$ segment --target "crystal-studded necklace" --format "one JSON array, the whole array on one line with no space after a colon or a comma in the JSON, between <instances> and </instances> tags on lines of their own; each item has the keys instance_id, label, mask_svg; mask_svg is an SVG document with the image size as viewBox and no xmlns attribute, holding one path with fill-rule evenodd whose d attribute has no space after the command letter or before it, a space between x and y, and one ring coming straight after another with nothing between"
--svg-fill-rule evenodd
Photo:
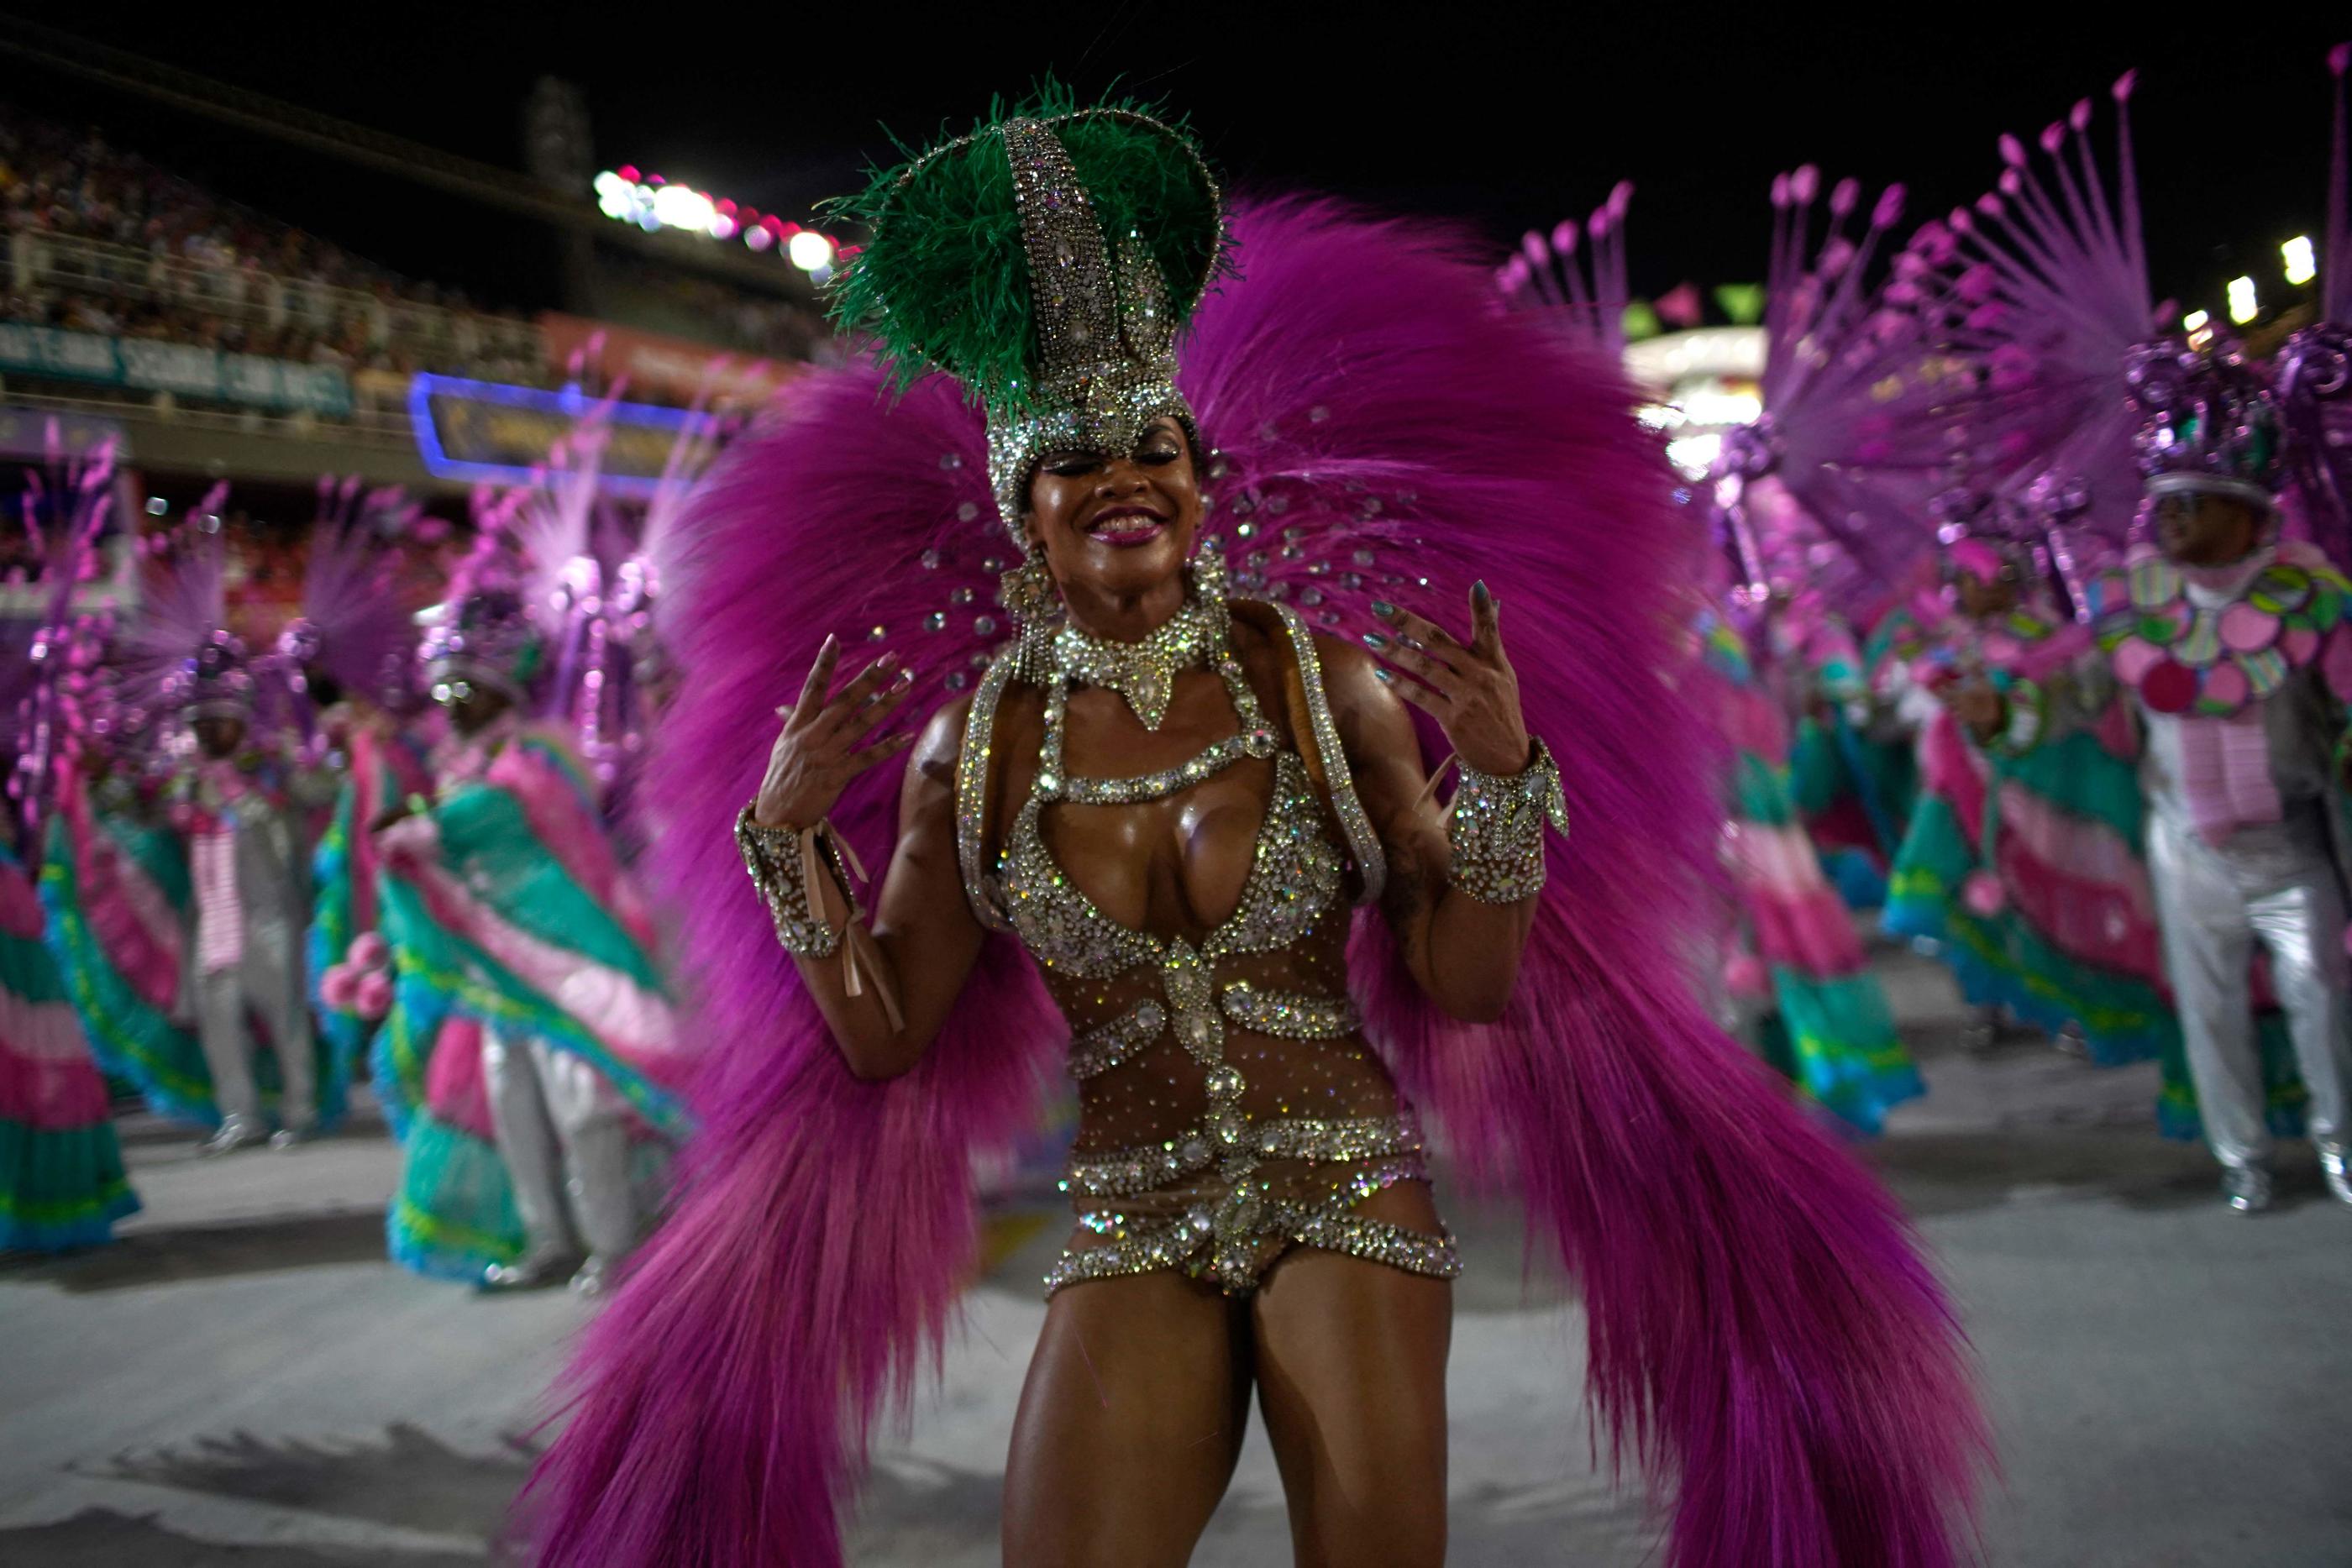
<instances>
[{"instance_id":1,"label":"crystal-studded necklace","mask_svg":"<svg viewBox=\"0 0 2352 1568\"><path fill-rule=\"evenodd\" d=\"M1122 643L1094 637L1066 622L1055 634L1051 649L1052 676L1060 683L1099 685L1118 692L1147 730L1156 731L1163 721L1179 672L1209 664L1223 649L1229 631L1229 619L1214 557L1206 557L1192 570L1189 592L1177 613L1138 643Z\"/></svg>"}]
</instances>

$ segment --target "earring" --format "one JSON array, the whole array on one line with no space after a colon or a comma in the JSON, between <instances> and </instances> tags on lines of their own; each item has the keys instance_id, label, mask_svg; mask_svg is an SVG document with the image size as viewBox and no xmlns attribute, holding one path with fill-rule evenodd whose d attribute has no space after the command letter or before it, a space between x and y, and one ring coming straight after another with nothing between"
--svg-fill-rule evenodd
<instances>
[{"instance_id":1,"label":"earring","mask_svg":"<svg viewBox=\"0 0 2352 1568\"><path fill-rule=\"evenodd\" d=\"M1016 634L1015 676L1031 684L1043 685L1050 673L1050 647L1053 632L1052 619L1058 605L1058 595L1043 555L1033 541L1025 544L1022 564L1000 576L998 601L1014 623Z\"/></svg>"}]
</instances>

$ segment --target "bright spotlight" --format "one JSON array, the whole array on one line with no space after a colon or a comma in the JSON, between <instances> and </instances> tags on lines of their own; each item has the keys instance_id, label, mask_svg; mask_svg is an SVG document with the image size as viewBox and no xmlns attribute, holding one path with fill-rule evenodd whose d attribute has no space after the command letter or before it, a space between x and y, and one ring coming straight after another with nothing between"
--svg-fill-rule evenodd
<instances>
[{"instance_id":1,"label":"bright spotlight","mask_svg":"<svg viewBox=\"0 0 2352 1568\"><path fill-rule=\"evenodd\" d=\"M804 271L813 272L830 264L834 254L833 243L824 235L814 230L803 229L792 235L788 243L787 254L793 265Z\"/></svg>"},{"instance_id":2,"label":"bright spotlight","mask_svg":"<svg viewBox=\"0 0 2352 1568\"><path fill-rule=\"evenodd\" d=\"M666 185L656 193L653 202L653 215L663 227L680 229L707 230L717 213L710 198L689 187L682 185Z\"/></svg>"},{"instance_id":3,"label":"bright spotlight","mask_svg":"<svg viewBox=\"0 0 2352 1568\"><path fill-rule=\"evenodd\" d=\"M2226 286L2229 314L2232 322L2241 325L2252 321L2259 308L2254 282L2250 276L2231 279Z\"/></svg>"},{"instance_id":4,"label":"bright spotlight","mask_svg":"<svg viewBox=\"0 0 2352 1568\"><path fill-rule=\"evenodd\" d=\"M593 183L600 210L607 216L618 220L625 220L631 217L636 196L635 183L610 170L597 174Z\"/></svg>"},{"instance_id":5,"label":"bright spotlight","mask_svg":"<svg viewBox=\"0 0 2352 1568\"><path fill-rule=\"evenodd\" d=\"M2315 256L2313 242L2308 235L2298 235L2282 243L2281 249L2285 281L2292 286L2300 287L2310 283L2316 276Z\"/></svg>"}]
</instances>

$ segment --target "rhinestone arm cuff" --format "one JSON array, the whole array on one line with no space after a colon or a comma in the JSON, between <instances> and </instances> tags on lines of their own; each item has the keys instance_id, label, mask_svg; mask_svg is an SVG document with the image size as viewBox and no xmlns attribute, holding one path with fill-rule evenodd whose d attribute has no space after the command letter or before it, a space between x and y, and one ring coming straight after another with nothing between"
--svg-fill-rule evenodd
<instances>
[{"instance_id":1,"label":"rhinestone arm cuff","mask_svg":"<svg viewBox=\"0 0 2352 1568\"><path fill-rule=\"evenodd\" d=\"M1558 766L1544 741L1534 740L1528 766L1517 775L1503 778L1459 764L1460 781L1450 805L1451 883L1482 904L1515 904L1535 895L1545 883L1544 828L1547 823L1566 838L1569 820Z\"/></svg>"},{"instance_id":2,"label":"rhinestone arm cuff","mask_svg":"<svg viewBox=\"0 0 2352 1568\"><path fill-rule=\"evenodd\" d=\"M863 913L853 889L865 879L862 864L826 821L798 831L763 827L753 821L751 805L746 805L736 819L735 836L748 872L771 913L781 946L798 958L825 958L840 953L843 962L843 987L849 998L873 994L894 1033L904 1027L904 1008L875 938L860 922ZM829 875L850 907L845 925L835 928L824 919L819 879Z\"/></svg>"},{"instance_id":3,"label":"rhinestone arm cuff","mask_svg":"<svg viewBox=\"0 0 2352 1568\"><path fill-rule=\"evenodd\" d=\"M801 831L763 826L754 821L751 805L745 805L735 821L735 840L751 880L771 912L779 941L787 952L802 957L828 957L841 950L842 932L826 923L808 865L817 859L845 893L850 885L828 823Z\"/></svg>"}]
</instances>

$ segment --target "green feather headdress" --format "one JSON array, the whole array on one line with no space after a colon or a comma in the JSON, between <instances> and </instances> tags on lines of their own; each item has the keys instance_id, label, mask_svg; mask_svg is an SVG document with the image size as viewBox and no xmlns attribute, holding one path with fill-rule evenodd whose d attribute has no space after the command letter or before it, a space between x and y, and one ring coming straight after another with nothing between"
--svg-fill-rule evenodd
<instances>
[{"instance_id":1,"label":"green feather headdress","mask_svg":"<svg viewBox=\"0 0 2352 1568\"><path fill-rule=\"evenodd\" d=\"M1173 339L1225 265L1221 191L1183 124L1157 118L1150 106L1123 101L1080 109L1066 89L1052 83L1009 111L1000 100L973 131L875 174L864 192L829 204L830 215L865 225L869 239L831 286L831 313L840 325L873 336L904 383L933 367L956 377L989 414L991 481L1006 526L1016 530L1028 472L1041 455L1061 449L1126 452L1150 420L1171 414L1192 429L1192 414L1173 389Z\"/></svg>"}]
</instances>

